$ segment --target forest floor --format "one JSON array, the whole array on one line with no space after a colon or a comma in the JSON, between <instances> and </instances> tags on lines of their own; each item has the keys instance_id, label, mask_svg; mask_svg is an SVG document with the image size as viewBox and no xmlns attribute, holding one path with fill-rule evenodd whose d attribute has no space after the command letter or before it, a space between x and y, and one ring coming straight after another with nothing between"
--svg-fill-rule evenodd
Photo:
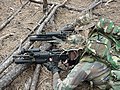
<instances>
[{"instance_id":1,"label":"forest floor","mask_svg":"<svg viewBox=\"0 0 120 90\"><path fill-rule=\"evenodd\" d=\"M39 19L43 17L42 4L37 4L32 2L28 4L18 13L18 14L5 28L0 31L0 38L6 35L8 35L9 36L1 40L0 41L0 63L4 61L7 56L9 56L16 46L20 44L20 40L25 38L25 36L34 28L37 23ZM94 15L98 20L100 17L104 17L110 19L115 22L116 26L120 24L120 0L113 0L115 1L111 2L107 5L104 3L98 6L93 10ZM81 13L77 11L69 10L65 8L59 8L56 13L55 18L55 24L51 23L50 23L44 28L45 30L49 29L54 29L56 30L63 26L63 25L71 23L76 19L80 17ZM22 2L22 4L21 5L20 0L0 0L0 25L14 12L24 3L25 3L26 0L21 0ZM13 81L10 85L5 88L5 90L25 90L25 85L28 81L32 79L35 67L35 65L33 65L28 69L26 70ZM38 81L37 90L52 90L52 76L50 72L49 72L44 68L43 67L40 73L40 77ZM93 2L93 0L70 0L68 4L66 5L74 6L78 8L86 8L89 4ZM48 2L55 2L60 3L64 1L62 0L48 0ZM82 85L81 88L83 90L87 90L86 85ZM12 69L13 67L11 66L8 70Z\"/></svg>"}]
</instances>

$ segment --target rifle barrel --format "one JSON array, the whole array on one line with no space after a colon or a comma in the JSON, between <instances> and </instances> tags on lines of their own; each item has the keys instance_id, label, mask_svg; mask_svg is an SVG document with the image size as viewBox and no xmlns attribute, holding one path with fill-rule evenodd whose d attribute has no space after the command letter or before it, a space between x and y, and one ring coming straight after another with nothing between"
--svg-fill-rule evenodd
<instances>
[{"instance_id":1,"label":"rifle barrel","mask_svg":"<svg viewBox=\"0 0 120 90\"><path fill-rule=\"evenodd\" d=\"M30 37L30 41L45 41L56 40L52 37L56 37L62 39L62 40L66 38L66 34L61 32L47 32L49 33L41 34L31 35Z\"/></svg>"}]
</instances>

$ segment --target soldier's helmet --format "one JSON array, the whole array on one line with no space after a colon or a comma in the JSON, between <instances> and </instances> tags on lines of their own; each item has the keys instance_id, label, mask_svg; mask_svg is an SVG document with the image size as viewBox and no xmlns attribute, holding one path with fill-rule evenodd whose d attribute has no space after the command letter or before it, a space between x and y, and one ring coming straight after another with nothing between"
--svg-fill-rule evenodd
<instances>
[{"instance_id":1,"label":"soldier's helmet","mask_svg":"<svg viewBox=\"0 0 120 90\"><path fill-rule=\"evenodd\" d=\"M84 45L85 41L84 36L83 36L80 34L76 34L68 36L65 42L60 44L60 48L66 51L70 51L77 50L77 51L84 48Z\"/></svg>"}]
</instances>

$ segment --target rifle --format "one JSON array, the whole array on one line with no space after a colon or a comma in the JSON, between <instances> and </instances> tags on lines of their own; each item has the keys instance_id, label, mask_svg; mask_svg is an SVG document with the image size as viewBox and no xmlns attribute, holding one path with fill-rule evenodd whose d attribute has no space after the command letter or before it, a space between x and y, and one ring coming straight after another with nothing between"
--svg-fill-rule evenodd
<instances>
[{"instance_id":1,"label":"rifle","mask_svg":"<svg viewBox=\"0 0 120 90\"><path fill-rule=\"evenodd\" d=\"M41 50L37 48L35 49L27 49L29 50L22 49L20 54L18 55L14 55L13 58L14 59L16 64L26 64L24 63L28 64L27 63L31 64L35 63L36 64L42 64L47 62L51 60L49 59L52 58L52 61L56 63L57 63L61 60L62 61L67 59L68 57L68 55L64 53L61 52L64 52L57 49L54 49L50 51L41 51Z\"/></svg>"},{"instance_id":2,"label":"rifle","mask_svg":"<svg viewBox=\"0 0 120 90\"><path fill-rule=\"evenodd\" d=\"M46 32L42 33L33 35L30 35L29 40L32 41L45 41L56 40L56 38L60 39L64 41L68 35L75 32L74 27L73 25L69 24L68 24L63 27L58 31L53 32L49 32L45 33ZM55 37L55 38L54 39L54 37Z\"/></svg>"},{"instance_id":3,"label":"rifle","mask_svg":"<svg viewBox=\"0 0 120 90\"><path fill-rule=\"evenodd\" d=\"M31 41L48 41L55 40L55 38L54 37L64 40L66 39L66 33L60 32L47 32L49 33L44 33L32 35L29 37L30 42Z\"/></svg>"}]
</instances>

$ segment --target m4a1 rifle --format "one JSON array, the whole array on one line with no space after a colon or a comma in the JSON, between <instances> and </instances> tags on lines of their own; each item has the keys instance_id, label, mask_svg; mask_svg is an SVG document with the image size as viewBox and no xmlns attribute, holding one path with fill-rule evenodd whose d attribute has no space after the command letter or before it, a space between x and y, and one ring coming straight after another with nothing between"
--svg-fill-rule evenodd
<instances>
[{"instance_id":1,"label":"m4a1 rifle","mask_svg":"<svg viewBox=\"0 0 120 90\"><path fill-rule=\"evenodd\" d=\"M58 31L53 32L49 32L45 33L46 32L42 33L33 35L30 35L29 40L32 41L47 41L56 40L56 38L63 40L63 41L66 40L67 36L70 34L75 32L74 27L70 24L71 25L68 24L62 28Z\"/></svg>"},{"instance_id":2,"label":"m4a1 rifle","mask_svg":"<svg viewBox=\"0 0 120 90\"><path fill-rule=\"evenodd\" d=\"M30 35L29 40L32 41L48 41L55 40L55 38L60 38L58 39L65 40L66 38L66 33L60 32L49 32L47 33L43 33L32 35Z\"/></svg>"},{"instance_id":3,"label":"m4a1 rifle","mask_svg":"<svg viewBox=\"0 0 120 90\"><path fill-rule=\"evenodd\" d=\"M67 59L68 57L68 55L64 53L61 52L64 52L57 49L55 49L48 51L41 51L41 50L37 48L38 49L27 49L29 50L22 49L20 54L18 55L14 55L13 58L14 59L16 64L28 64L26 63L30 64L34 64L32 63L38 64L42 64L47 62L51 60L56 63L57 63L61 60L62 61Z\"/></svg>"}]
</instances>

